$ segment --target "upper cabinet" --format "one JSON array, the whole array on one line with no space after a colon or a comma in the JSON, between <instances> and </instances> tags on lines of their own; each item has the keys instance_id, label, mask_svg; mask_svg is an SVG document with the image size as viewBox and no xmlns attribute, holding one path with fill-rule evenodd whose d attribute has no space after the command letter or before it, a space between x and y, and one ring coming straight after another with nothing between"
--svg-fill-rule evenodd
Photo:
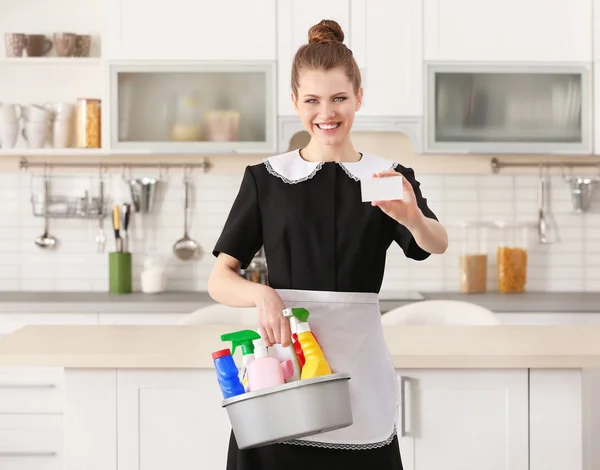
<instances>
[{"instance_id":1,"label":"upper cabinet","mask_svg":"<svg viewBox=\"0 0 600 470\"><path fill-rule=\"evenodd\" d=\"M508 61L531 62L592 62L592 0L512 0L425 0L425 61Z\"/></svg>"},{"instance_id":2,"label":"upper cabinet","mask_svg":"<svg viewBox=\"0 0 600 470\"><path fill-rule=\"evenodd\" d=\"M245 62L215 63L151 61L138 62L109 62L110 99L109 103L110 147L114 150L138 151L142 150L152 153L230 153L234 152L247 153L271 152L275 150L275 65L271 62Z\"/></svg>"},{"instance_id":3,"label":"upper cabinet","mask_svg":"<svg viewBox=\"0 0 600 470\"><path fill-rule=\"evenodd\" d=\"M361 70L364 92L363 106L358 114L362 116L423 116L423 106L422 2L418 0L368 0L351 0L351 45L354 55Z\"/></svg>"},{"instance_id":4,"label":"upper cabinet","mask_svg":"<svg viewBox=\"0 0 600 470\"><path fill-rule=\"evenodd\" d=\"M315 25L323 19L330 19L338 22L346 34L345 42L350 48L350 0L279 0L277 4L277 46L278 114L286 116L296 115L291 98L291 70L294 56L299 47L308 42L308 32L311 26Z\"/></svg>"},{"instance_id":5,"label":"upper cabinet","mask_svg":"<svg viewBox=\"0 0 600 470\"><path fill-rule=\"evenodd\" d=\"M108 0L107 36L105 45L108 59L200 60L204 61L255 60L262 61L276 59L276 0L262 0L258 2L249 2L245 0L230 0L218 2L208 2L200 0L170 0L166 2L139 0Z\"/></svg>"},{"instance_id":6,"label":"upper cabinet","mask_svg":"<svg viewBox=\"0 0 600 470\"><path fill-rule=\"evenodd\" d=\"M422 29L422 2L413 0L338 0L279 0L277 7L278 42L278 115L289 116L296 114L291 101L291 69L294 56L299 47L308 42L308 29L323 19L333 19L341 25L345 34L345 44L351 49L360 69L363 80L364 96L363 106L357 115L368 117L423 116Z\"/></svg>"},{"instance_id":7,"label":"upper cabinet","mask_svg":"<svg viewBox=\"0 0 600 470\"><path fill-rule=\"evenodd\" d=\"M428 85L426 122L427 150L434 152L489 153L568 153L589 154L592 150L592 113L591 66L574 65L505 65L429 64L428 69Z\"/></svg>"}]
</instances>

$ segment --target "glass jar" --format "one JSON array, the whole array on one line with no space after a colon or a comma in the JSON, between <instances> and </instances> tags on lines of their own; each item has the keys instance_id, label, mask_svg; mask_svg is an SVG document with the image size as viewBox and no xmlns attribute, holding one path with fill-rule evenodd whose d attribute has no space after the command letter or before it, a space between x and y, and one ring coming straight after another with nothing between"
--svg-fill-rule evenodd
<instances>
[{"instance_id":1,"label":"glass jar","mask_svg":"<svg viewBox=\"0 0 600 470\"><path fill-rule=\"evenodd\" d=\"M202 137L202 122L200 101L195 93L175 95L171 104L170 118L171 126L171 137L172 141L187 142L201 141Z\"/></svg>"},{"instance_id":2,"label":"glass jar","mask_svg":"<svg viewBox=\"0 0 600 470\"><path fill-rule=\"evenodd\" d=\"M527 225L515 223L517 224L500 224L501 238L500 244L497 248L497 258L498 290L502 293L520 293L525 291L527 276L528 248L528 243L529 229Z\"/></svg>"},{"instance_id":3,"label":"glass jar","mask_svg":"<svg viewBox=\"0 0 600 470\"><path fill-rule=\"evenodd\" d=\"M78 148L101 148L101 100L92 98L79 98L77 101L77 123L76 127L77 143Z\"/></svg>"},{"instance_id":4,"label":"glass jar","mask_svg":"<svg viewBox=\"0 0 600 470\"><path fill-rule=\"evenodd\" d=\"M486 292L487 288L487 274L488 264L487 247L488 231L489 227L485 223L471 222L467 222L461 226L462 234L462 241L461 254L459 258L459 268L460 290L463 293L477 293Z\"/></svg>"}]
</instances>

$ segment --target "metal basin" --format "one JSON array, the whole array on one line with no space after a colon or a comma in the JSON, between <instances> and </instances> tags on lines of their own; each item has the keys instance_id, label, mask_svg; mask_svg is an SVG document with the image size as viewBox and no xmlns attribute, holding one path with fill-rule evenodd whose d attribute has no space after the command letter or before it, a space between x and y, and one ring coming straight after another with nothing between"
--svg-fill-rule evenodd
<instances>
[{"instance_id":1,"label":"metal basin","mask_svg":"<svg viewBox=\"0 0 600 470\"><path fill-rule=\"evenodd\" d=\"M270 388L247 393L223 400L222 406L226 409L239 449L246 449L276 443L295 438L304 437L349 426L353 423L349 387L350 374L340 373L297 381Z\"/></svg>"}]
</instances>

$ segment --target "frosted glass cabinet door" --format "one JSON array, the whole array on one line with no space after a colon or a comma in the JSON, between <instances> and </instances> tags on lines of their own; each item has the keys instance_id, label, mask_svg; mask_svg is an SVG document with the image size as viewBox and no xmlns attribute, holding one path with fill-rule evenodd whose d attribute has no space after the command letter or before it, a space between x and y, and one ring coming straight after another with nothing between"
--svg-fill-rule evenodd
<instances>
[{"instance_id":1,"label":"frosted glass cabinet door","mask_svg":"<svg viewBox=\"0 0 600 470\"><path fill-rule=\"evenodd\" d=\"M429 65L427 104L427 141L429 150L446 152L521 153L591 153L591 80L589 66L474 66L473 65Z\"/></svg>"},{"instance_id":2,"label":"frosted glass cabinet door","mask_svg":"<svg viewBox=\"0 0 600 470\"><path fill-rule=\"evenodd\" d=\"M112 149L144 150L157 153L193 153L270 152L275 150L275 65L270 63L244 63L175 65L160 63L139 65L115 64L110 65L110 139Z\"/></svg>"}]
</instances>

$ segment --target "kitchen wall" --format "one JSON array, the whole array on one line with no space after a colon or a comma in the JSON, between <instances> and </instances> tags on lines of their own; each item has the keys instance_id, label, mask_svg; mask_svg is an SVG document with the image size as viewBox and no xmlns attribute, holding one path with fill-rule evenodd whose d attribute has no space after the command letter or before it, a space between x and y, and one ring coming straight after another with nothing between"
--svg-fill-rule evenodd
<instances>
[{"instance_id":1,"label":"kitchen wall","mask_svg":"<svg viewBox=\"0 0 600 470\"><path fill-rule=\"evenodd\" d=\"M356 148L399 161L414 168L432 208L447 227L450 235L450 245L446 254L420 262L407 261L398 247L390 247L383 290L458 291L458 259L461 252L463 232L456 226L463 221L511 221L530 222L528 289L558 291L600 291L600 201L595 200L593 212L578 215L571 211L570 195L560 173L553 173L551 184L551 211L561 240L549 245L541 245L537 242L534 224L537 219L537 172L490 174L488 157L419 156L413 153L407 138L399 134L355 135ZM75 220L50 220L50 232L59 239L60 245L56 251L43 251L34 244L34 239L43 232L43 219L32 216L31 193L39 190L41 170L11 171L5 163L5 171L0 173L3 202L0 206L0 289L4 291L107 291L107 253L97 254L95 239L98 229L97 221ZM171 170L160 175L157 170L135 170L133 176L160 176L165 182L156 214L134 216L131 227L131 247L134 254L134 289L139 289L139 276L147 253L159 254L170 264L169 289L174 290L205 290L213 259L210 253L237 192L244 165L261 161L259 156L220 157L209 174L192 173L195 188L191 234L205 250L203 258L195 262L180 262L171 253L172 244L183 235L183 197L182 172ZM64 174L54 170L54 190L79 196L97 180L97 172ZM127 202L130 198L120 170L110 174L106 192L116 202ZM496 290L495 249L501 234L495 231L489 239L488 290ZM107 218L104 227L107 238L107 251L114 248L114 238Z\"/></svg>"}]
</instances>

